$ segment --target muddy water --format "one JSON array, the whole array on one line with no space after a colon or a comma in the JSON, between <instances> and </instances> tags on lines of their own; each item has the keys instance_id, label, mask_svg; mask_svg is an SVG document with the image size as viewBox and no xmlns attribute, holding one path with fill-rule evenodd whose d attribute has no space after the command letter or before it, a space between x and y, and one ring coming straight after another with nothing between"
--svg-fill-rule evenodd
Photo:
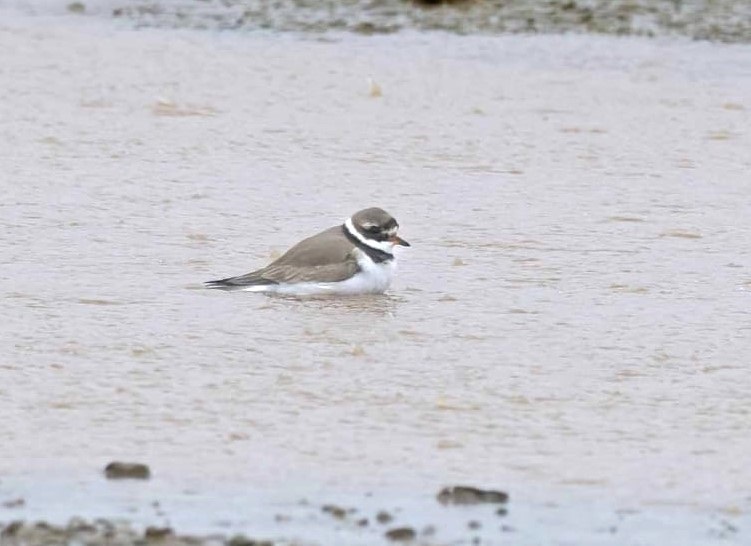
<instances>
[{"instance_id":1,"label":"muddy water","mask_svg":"<svg viewBox=\"0 0 751 546\"><path fill-rule=\"evenodd\" d=\"M596 37L469 37L410 33L384 37L275 35L143 30L69 18L37 19L4 12L0 25L0 227L0 293L5 319L0 331L0 500L24 496L26 507L0 509L0 519L111 514L148 520L148 503L157 498L173 507L169 520L204 530L252 527L280 537L272 516L307 499L406 510L415 524L448 524L453 520L434 506L433 495L442 484L465 483L504 488L513 495L509 518L519 544L565 536L580 544L639 537L674 537L676 521L686 544L718 539L741 544L750 531L751 281L749 172L751 168L751 50L746 46ZM396 216L413 247L401 253L398 278L386 296L304 301L204 291L199 282L256 268L303 236L340 222L354 210L379 204ZM147 488L104 484L99 470L113 458L150 463L155 477ZM372 543L378 536L300 526L294 533L334 544ZM627 517L637 518L626 535L612 535ZM493 545L496 530L487 523L482 538Z\"/></svg>"}]
</instances>

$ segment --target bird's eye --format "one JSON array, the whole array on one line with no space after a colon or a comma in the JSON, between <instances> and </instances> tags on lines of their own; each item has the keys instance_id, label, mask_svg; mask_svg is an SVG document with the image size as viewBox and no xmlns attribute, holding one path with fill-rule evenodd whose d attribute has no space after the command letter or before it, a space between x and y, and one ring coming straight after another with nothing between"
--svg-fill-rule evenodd
<instances>
[{"instance_id":1,"label":"bird's eye","mask_svg":"<svg viewBox=\"0 0 751 546\"><path fill-rule=\"evenodd\" d=\"M378 226L368 226L364 229L369 233L378 233L380 230Z\"/></svg>"}]
</instances>

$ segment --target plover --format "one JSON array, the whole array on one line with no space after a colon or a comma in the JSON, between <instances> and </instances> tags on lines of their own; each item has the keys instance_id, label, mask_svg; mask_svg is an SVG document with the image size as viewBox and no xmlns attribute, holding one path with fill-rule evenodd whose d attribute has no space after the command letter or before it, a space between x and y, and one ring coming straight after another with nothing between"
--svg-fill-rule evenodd
<instances>
[{"instance_id":1,"label":"plover","mask_svg":"<svg viewBox=\"0 0 751 546\"><path fill-rule=\"evenodd\" d=\"M290 295L336 294L381 294L389 287L395 270L396 260L393 250L395 246L411 246L397 235L399 224L387 211L373 207L356 212L341 225L336 226L301 241L276 260L264 268L239 276L206 282L207 288L235 291L263 292Z\"/></svg>"}]
</instances>

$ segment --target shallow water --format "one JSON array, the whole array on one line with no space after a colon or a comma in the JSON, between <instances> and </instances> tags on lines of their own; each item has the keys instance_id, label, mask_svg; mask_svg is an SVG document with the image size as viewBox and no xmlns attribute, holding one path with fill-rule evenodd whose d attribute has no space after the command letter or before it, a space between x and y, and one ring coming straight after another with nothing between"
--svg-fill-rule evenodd
<instances>
[{"instance_id":1,"label":"shallow water","mask_svg":"<svg viewBox=\"0 0 751 546\"><path fill-rule=\"evenodd\" d=\"M0 520L118 511L129 500L101 481L100 469L113 458L147 462L156 474L150 491L183 507L171 516L206 530L223 518L239 529L260 520L222 513L216 496L247 506L272 497L288 508L304 497L336 500L375 492L376 502L409 506L417 520L435 509L427 504L441 485L466 482L510 491L520 543L555 537L581 544L623 540L576 518L632 510L645 515L632 537L665 539L675 522L696 545L719 538L713 526L720 516L734 522L722 540L741 544L750 531L751 382L747 368L751 345L750 203L751 47L596 37L462 37L433 33L370 37L328 35L324 40L288 35L143 30L71 18L30 18L4 12L0 22L0 229L0 297L7 318L0 331L0 439L0 500L24 495L27 507L0 510ZM340 222L357 208L380 205L395 215L412 247L401 253L397 279L386 297L299 300L205 291L201 281L249 271L304 236ZM71 487L90 493L68 514L58 508ZM559 517L535 510L549 503L567 508ZM320 538L330 544L356 542L346 534ZM369 77L382 89L373 97Z\"/></svg>"}]
</instances>

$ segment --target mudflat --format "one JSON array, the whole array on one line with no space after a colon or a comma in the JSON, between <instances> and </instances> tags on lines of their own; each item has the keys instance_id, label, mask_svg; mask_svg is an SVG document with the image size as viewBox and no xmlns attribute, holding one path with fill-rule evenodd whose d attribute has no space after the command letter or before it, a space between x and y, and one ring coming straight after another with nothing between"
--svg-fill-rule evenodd
<instances>
[{"instance_id":1,"label":"mudflat","mask_svg":"<svg viewBox=\"0 0 751 546\"><path fill-rule=\"evenodd\" d=\"M746 544L749 531L751 400L748 370L751 279L748 173L751 166L751 50L748 45L593 35L473 36L426 32L365 36L354 33L302 34L137 27L128 17L31 16L14 10L0 17L0 230L0 292L5 320L0 328L0 519L6 541L41 521L52 529L120 522L133 541L193 536L226 542L237 535L280 543L343 545L391 543L393 538L431 543L598 544ZM396 279L387 296L302 300L206 291L201 281L261 266L300 238L343 221L348 214L369 205L392 211L412 248L400 254ZM458 485L507 492L505 506L439 503L439 490ZM107 480L103 468L113 460L147 464L150 480Z\"/></svg>"}]
</instances>

